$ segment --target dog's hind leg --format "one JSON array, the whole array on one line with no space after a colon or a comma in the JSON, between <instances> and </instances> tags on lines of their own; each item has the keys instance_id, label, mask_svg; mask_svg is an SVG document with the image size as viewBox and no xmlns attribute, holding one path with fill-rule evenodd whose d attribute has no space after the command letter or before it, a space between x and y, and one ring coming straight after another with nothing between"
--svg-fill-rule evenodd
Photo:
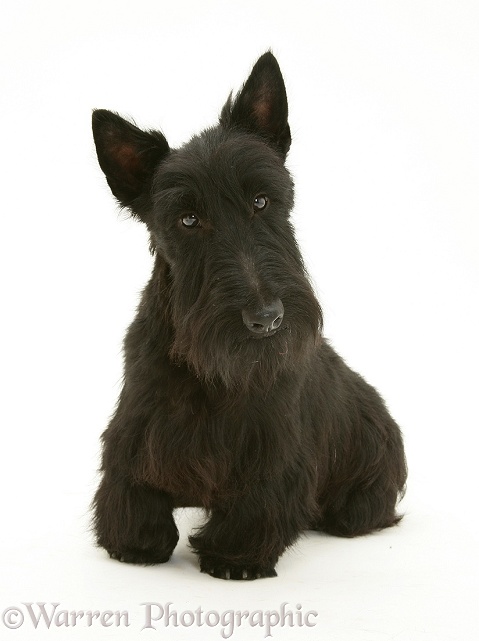
<instances>
[{"instance_id":1,"label":"dog's hind leg","mask_svg":"<svg viewBox=\"0 0 479 641\"><path fill-rule=\"evenodd\" d=\"M364 418L356 446L352 443L352 454L343 467L339 464L339 471L332 475L331 481L321 494L319 501L321 517L314 528L339 536L354 537L397 524L401 518L396 511L397 500L404 494L407 473L401 435L398 427L390 417L385 418L380 428L371 421Z\"/></svg>"},{"instance_id":2,"label":"dog's hind leg","mask_svg":"<svg viewBox=\"0 0 479 641\"><path fill-rule=\"evenodd\" d=\"M168 561L177 543L179 537L172 513L172 503L170 497L165 493L143 485L133 484L127 479L113 479L105 475L97 491L93 501L94 514L93 521L98 545L104 547L112 558L128 563L149 564L163 563Z\"/></svg>"},{"instance_id":3,"label":"dog's hind leg","mask_svg":"<svg viewBox=\"0 0 479 641\"><path fill-rule=\"evenodd\" d=\"M342 492L338 492L333 500L328 503L319 522L315 526L315 528L336 536L351 537L362 535L397 524L402 517L396 513L397 491L395 487L386 487L379 482L368 488L359 487L347 490L345 487Z\"/></svg>"}]
</instances>

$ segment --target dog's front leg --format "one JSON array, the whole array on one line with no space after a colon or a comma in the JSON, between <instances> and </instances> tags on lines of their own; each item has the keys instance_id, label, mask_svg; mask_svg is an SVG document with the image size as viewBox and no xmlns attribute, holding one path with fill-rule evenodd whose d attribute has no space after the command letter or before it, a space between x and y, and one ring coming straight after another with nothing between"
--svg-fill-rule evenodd
<instances>
[{"instance_id":1,"label":"dog's front leg","mask_svg":"<svg viewBox=\"0 0 479 641\"><path fill-rule=\"evenodd\" d=\"M152 564L163 563L168 561L178 541L179 536L172 514L172 502L168 494L143 485L135 484L126 478L113 477L109 474L105 474L94 498L94 526L98 544L106 549L110 557L127 563Z\"/></svg>"},{"instance_id":2,"label":"dog's front leg","mask_svg":"<svg viewBox=\"0 0 479 641\"><path fill-rule=\"evenodd\" d=\"M307 517L304 500L292 496L282 487L266 483L259 483L250 492L230 504L213 509L209 520L197 533L189 538L191 545L199 556L201 571L214 577L226 579L253 580L259 578L276 576L275 566L279 557L296 539L302 530L307 527Z\"/></svg>"}]
</instances>

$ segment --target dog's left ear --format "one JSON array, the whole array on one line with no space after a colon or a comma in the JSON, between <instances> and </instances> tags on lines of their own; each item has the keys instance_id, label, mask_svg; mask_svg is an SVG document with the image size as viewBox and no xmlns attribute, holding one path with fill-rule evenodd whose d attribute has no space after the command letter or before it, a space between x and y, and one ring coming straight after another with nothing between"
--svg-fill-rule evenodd
<instances>
[{"instance_id":1,"label":"dog's left ear","mask_svg":"<svg viewBox=\"0 0 479 641\"><path fill-rule=\"evenodd\" d=\"M93 134L99 163L105 175L112 192L122 206L130 209L134 215L142 218L141 207L144 197L148 195L154 170L169 152L169 146L164 136L159 131L143 131L117 114L107 110L100 109L93 112L92 120Z\"/></svg>"},{"instance_id":2,"label":"dog's left ear","mask_svg":"<svg viewBox=\"0 0 479 641\"><path fill-rule=\"evenodd\" d=\"M239 93L233 101L231 95L220 114L220 123L224 126L237 126L257 134L265 138L285 156L289 149L291 142L291 135L288 120L288 106L285 85L277 60L271 52L265 52L254 65L252 72Z\"/></svg>"}]
</instances>

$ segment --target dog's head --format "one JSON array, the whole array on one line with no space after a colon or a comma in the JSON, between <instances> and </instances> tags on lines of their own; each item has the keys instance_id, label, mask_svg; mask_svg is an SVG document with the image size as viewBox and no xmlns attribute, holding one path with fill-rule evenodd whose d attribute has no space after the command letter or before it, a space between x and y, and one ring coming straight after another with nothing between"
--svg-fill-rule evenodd
<instances>
[{"instance_id":1,"label":"dog's head","mask_svg":"<svg viewBox=\"0 0 479 641\"><path fill-rule=\"evenodd\" d=\"M179 149L171 149L162 133L155 131L143 131L111 111L96 110L93 115L93 131L100 165L117 200L148 226L157 260L165 261L170 314L173 330L171 357L187 362L200 377L212 380L218 377L228 386L254 381L263 385L272 383L278 372L305 358L320 332L321 310L310 286L289 220L293 199L293 183L284 163L291 141L286 93L282 76L276 59L269 51L259 59L241 90L234 99L230 97L222 109L218 125L195 136Z\"/></svg>"}]
</instances>

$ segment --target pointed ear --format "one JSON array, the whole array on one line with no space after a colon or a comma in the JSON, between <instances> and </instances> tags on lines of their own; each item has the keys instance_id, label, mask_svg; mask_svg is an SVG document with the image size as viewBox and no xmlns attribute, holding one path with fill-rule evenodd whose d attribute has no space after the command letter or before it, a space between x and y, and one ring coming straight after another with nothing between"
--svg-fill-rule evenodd
<instances>
[{"instance_id":1,"label":"pointed ear","mask_svg":"<svg viewBox=\"0 0 479 641\"><path fill-rule=\"evenodd\" d=\"M258 60L243 87L234 100L230 96L223 109L220 116L220 122L224 127L233 126L239 127L260 135L265 138L285 156L289 149L291 142L291 135L288 120L288 107L285 87L282 75L277 61L271 52L266 52Z\"/></svg>"},{"instance_id":2,"label":"pointed ear","mask_svg":"<svg viewBox=\"0 0 479 641\"><path fill-rule=\"evenodd\" d=\"M150 184L154 170L159 163L169 152L169 146L164 136L159 131L144 132L115 113L107 110L94 110L92 118L93 133L99 164L105 175L112 192L122 206L127 206L133 210L135 201L146 192Z\"/></svg>"}]
</instances>

